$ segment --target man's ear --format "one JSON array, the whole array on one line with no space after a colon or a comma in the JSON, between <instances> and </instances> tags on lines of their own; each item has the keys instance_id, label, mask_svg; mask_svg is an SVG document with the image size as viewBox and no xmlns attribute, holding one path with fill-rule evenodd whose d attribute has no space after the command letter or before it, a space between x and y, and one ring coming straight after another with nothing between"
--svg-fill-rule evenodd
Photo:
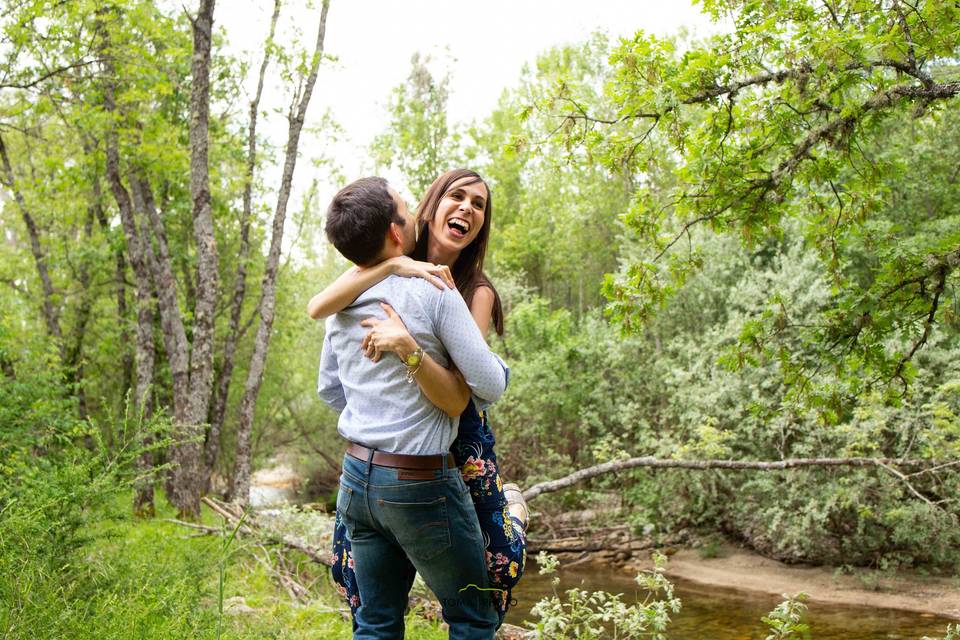
<instances>
[{"instance_id":1,"label":"man's ear","mask_svg":"<svg viewBox=\"0 0 960 640\"><path fill-rule=\"evenodd\" d=\"M403 233L398 223L392 222L391 223L388 230L388 238L391 243L401 247L403 246Z\"/></svg>"}]
</instances>

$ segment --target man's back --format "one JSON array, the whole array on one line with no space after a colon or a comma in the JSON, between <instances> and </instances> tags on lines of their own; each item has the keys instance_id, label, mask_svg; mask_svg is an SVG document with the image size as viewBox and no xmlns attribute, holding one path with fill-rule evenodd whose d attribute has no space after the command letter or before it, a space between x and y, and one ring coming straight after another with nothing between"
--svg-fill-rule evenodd
<instances>
[{"instance_id":1,"label":"man's back","mask_svg":"<svg viewBox=\"0 0 960 640\"><path fill-rule=\"evenodd\" d=\"M359 325L364 318L385 316L379 302L387 302L394 308L419 346L442 366L456 365L477 397L488 402L496 400L506 386L506 367L490 352L459 293L454 290L441 291L422 279L391 276L368 290L349 307L328 320L321 362L318 392L327 403L341 411L339 431L348 440L383 451L414 455L446 453L455 437L458 418L451 418L431 403L416 384L407 383L406 366L392 353L385 354L378 363L363 355L360 343L367 330Z\"/></svg>"}]
</instances>

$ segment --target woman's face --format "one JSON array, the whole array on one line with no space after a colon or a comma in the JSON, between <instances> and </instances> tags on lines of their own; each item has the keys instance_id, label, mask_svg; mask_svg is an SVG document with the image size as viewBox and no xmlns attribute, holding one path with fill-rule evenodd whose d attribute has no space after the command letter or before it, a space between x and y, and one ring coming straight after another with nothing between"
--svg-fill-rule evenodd
<instances>
[{"instance_id":1,"label":"woman's face","mask_svg":"<svg viewBox=\"0 0 960 640\"><path fill-rule=\"evenodd\" d=\"M461 251L469 245L478 235L484 223L484 214L488 193L485 184L480 181L469 183L477 178L465 177L452 184L440 201L433 219L430 223L430 239L437 243L441 249L448 252Z\"/></svg>"}]
</instances>

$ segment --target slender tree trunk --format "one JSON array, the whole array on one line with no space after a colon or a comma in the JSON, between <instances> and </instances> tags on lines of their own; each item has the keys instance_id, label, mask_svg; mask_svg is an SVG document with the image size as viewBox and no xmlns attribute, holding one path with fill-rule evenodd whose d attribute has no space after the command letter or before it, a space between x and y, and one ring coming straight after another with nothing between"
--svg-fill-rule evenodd
<instances>
[{"instance_id":1,"label":"slender tree trunk","mask_svg":"<svg viewBox=\"0 0 960 640\"><path fill-rule=\"evenodd\" d=\"M200 0L198 14L192 19L193 49L191 92L190 155L190 185L195 237L198 259L192 347L190 361L190 387L188 399L187 420L181 424L181 439L171 454L175 463L172 501L183 516L194 518L199 516L201 492L203 488L202 447L203 425L207 419L213 384L213 349L215 322L215 310L218 294L218 260L214 232L209 181L209 162L208 157L210 70L214 0Z\"/></svg>"},{"instance_id":2,"label":"slender tree trunk","mask_svg":"<svg viewBox=\"0 0 960 640\"><path fill-rule=\"evenodd\" d=\"M174 418L178 423L188 421L189 371L189 345L177 297L177 284L169 251L165 227L157 209L150 184L138 168L130 175L130 182L136 204L141 213L145 226L141 234L144 239L152 237L156 244L156 250L149 241L145 246L145 258L156 284L156 294L160 310L162 334L172 378L173 408Z\"/></svg>"},{"instance_id":3,"label":"slender tree trunk","mask_svg":"<svg viewBox=\"0 0 960 640\"><path fill-rule=\"evenodd\" d=\"M262 283L261 295L259 304L260 318L240 412L237 435L237 450L231 493L232 499L243 504L248 503L252 453L250 445L254 410L262 380L274 317L276 278L280 255L285 217L297 155L300 135L322 57L329 0L323 0L317 38L311 68L298 103L296 95L288 117L289 125L284 167L279 195L273 223L271 244Z\"/></svg>"},{"instance_id":4,"label":"slender tree trunk","mask_svg":"<svg viewBox=\"0 0 960 640\"><path fill-rule=\"evenodd\" d=\"M89 263L84 259L80 268L79 279L81 290L81 298L77 310L77 317L72 332L72 337L66 348L66 368L72 384L76 390L80 414L84 419L87 415L86 397L83 383L84 375L83 348L86 331L92 311L94 296L90 288L91 278ZM94 165L91 177L92 192L83 231L82 242L89 243L92 239L94 223L105 219L101 186L101 177L97 168L94 153L95 147L84 138L84 154Z\"/></svg>"},{"instance_id":5,"label":"slender tree trunk","mask_svg":"<svg viewBox=\"0 0 960 640\"><path fill-rule=\"evenodd\" d=\"M135 277L135 297L137 312L135 352L136 381L133 399L134 415L139 419L150 411L155 362L153 335L154 316L151 290L152 282L145 255L145 245L149 244L149 239L141 237L137 227L136 218L130 195L121 179L119 145L116 121L118 114L115 97L116 73L109 47L109 37L102 25L100 29L104 39L102 45L102 65L104 73L104 108L112 119L105 138L106 166L107 180L119 210L130 263ZM139 457L137 463L139 479L135 488L134 510L137 515L150 516L154 515L153 462L152 451L146 450ZM142 441L146 447L150 442L150 435L146 434Z\"/></svg>"},{"instance_id":6,"label":"slender tree trunk","mask_svg":"<svg viewBox=\"0 0 960 640\"><path fill-rule=\"evenodd\" d=\"M171 375L171 394L174 422L178 427L177 438L184 438L182 425L188 424L189 370L189 345L177 298L177 284L173 271L165 229L154 200L151 186L139 168L129 176L135 204L140 214L143 226L140 236L146 239L153 238L153 242L146 240L144 247L144 257L156 285L153 292L160 311L161 329L164 346ZM176 505L172 497L176 492L177 468L175 467L165 474L166 491L169 499ZM171 447L170 457L174 458L179 442Z\"/></svg>"},{"instance_id":7,"label":"slender tree trunk","mask_svg":"<svg viewBox=\"0 0 960 640\"><path fill-rule=\"evenodd\" d=\"M78 410L82 418L86 419L88 413L83 382L84 373L83 348L86 329L92 311L93 301L93 294L90 288L91 276L89 263L85 259L81 264L78 276L80 287L80 301L77 307L77 316L72 331L72 336L65 350L65 369L70 384L74 389L78 402ZM100 206L100 190L97 176L94 181L94 197L88 208L81 241L88 244L92 239L94 221L96 216L95 209Z\"/></svg>"},{"instance_id":8,"label":"slender tree trunk","mask_svg":"<svg viewBox=\"0 0 960 640\"><path fill-rule=\"evenodd\" d=\"M274 9L264 50L264 55L260 68L256 93L250 104L248 132L248 146L243 198L238 266L231 305L229 328L225 343L222 369L214 399L205 451L206 481L209 489L209 480L217 465L220 448L220 436L223 426L235 359L236 347L239 340L241 314L246 291L246 280L249 249L249 233L252 214L252 194L253 178L256 162L256 132L260 100L262 95L266 71L270 60L270 54L281 7L281 0L275 0Z\"/></svg>"},{"instance_id":9,"label":"slender tree trunk","mask_svg":"<svg viewBox=\"0 0 960 640\"><path fill-rule=\"evenodd\" d=\"M133 351L126 346L130 344L129 331L127 321L127 306L125 276L126 272L126 260L123 250L117 246L115 250L115 279L117 287L116 292L117 320L120 331L120 343L123 347L122 365L122 397L126 397L127 391L133 388L134 370L134 358ZM107 235L111 233L110 225L102 206L94 208L101 232ZM100 187L97 183L95 191L100 192Z\"/></svg>"},{"instance_id":10,"label":"slender tree trunk","mask_svg":"<svg viewBox=\"0 0 960 640\"><path fill-rule=\"evenodd\" d=\"M3 137L0 134L0 158L4 175L4 183L12 192L21 214L22 218L27 229L36 268L41 281L43 293L42 310L48 333L54 340L61 358L61 362L65 362L66 357L58 311L53 299L54 291L47 264L46 256L40 244L39 233L36 223L17 184Z\"/></svg>"},{"instance_id":11,"label":"slender tree trunk","mask_svg":"<svg viewBox=\"0 0 960 640\"><path fill-rule=\"evenodd\" d=\"M144 240L138 231L130 196L122 182L119 167L119 154L116 132L111 130L106 139L107 172L108 180L119 210L129 257L136 281L135 296L137 312L135 356L136 370L136 384L133 399L134 415L138 418L149 414L151 391L154 373L153 312L151 289L151 280L144 253ZM144 476L137 484L133 510L139 515L152 516L154 512L153 477L149 474L153 467L152 453L146 450L137 460L138 475ZM105 92L105 101L108 112L116 113L112 87L109 80ZM149 435L143 438L144 444L149 445Z\"/></svg>"}]
</instances>

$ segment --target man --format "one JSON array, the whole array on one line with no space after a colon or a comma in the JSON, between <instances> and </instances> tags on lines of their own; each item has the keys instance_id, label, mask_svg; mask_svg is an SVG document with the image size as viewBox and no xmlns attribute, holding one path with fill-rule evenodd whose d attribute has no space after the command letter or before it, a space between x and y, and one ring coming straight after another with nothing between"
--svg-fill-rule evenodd
<instances>
[{"instance_id":1,"label":"man","mask_svg":"<svg viewBox=\"0 0 960 640\"><path fill-rule=\"evenodd\" d=\"M452 639L492 639L499 619L489 597L483 539L469 493L448 450L456 434L458 410L445 413L428 400L420 388L436 388L451 376L449 365L458 369L471 393L481 405L495 401L505 390L508 369L487 347L461 296L453 289L441 290L421 279L390 276L361 295L351 306L329 319L322 352L318 390L322 400L341 413L337 429L351 443L344 459L337 509L347 528L361 599L355 618L354 639L391 639L403 637L403 617L412 580L411 563L438 597ZM369 266L411 250L414 243L415 223L399 195L381 178L364 178L348 185L335 196L327 213L326 234L340 253L359 266ZM386 301L397 311L388 321L403 322L416 344L400 348L376 362L365 356L362 342L367 330L360 323L383 312L380 305Z\"/></svg>"}]
</instances>

